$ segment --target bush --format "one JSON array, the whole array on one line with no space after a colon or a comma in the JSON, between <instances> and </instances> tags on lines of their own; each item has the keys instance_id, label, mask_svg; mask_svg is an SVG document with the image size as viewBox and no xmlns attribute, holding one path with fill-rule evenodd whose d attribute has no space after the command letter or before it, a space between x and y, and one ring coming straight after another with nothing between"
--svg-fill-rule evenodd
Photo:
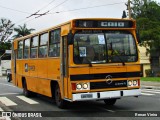
<instances>
[{"instance_id":1,"label":"bush","mask_svg":"<svg viewBox=\"0 0 160 120\"><path fill-rule=\"evenodd\" d=\"M146 69L145 71L146 75L146 77L150 77L154 76L153 73L154 72L150 69Z\"/></svg>"},{"instance_id":2,"label":"bush","mask_svg":"<svg viewBox=\"0 0 160 120\"><path fill-rule=\"evenodd\" d=\"M159 77L160 77L160 72L157 72L156 76Z\"/></svg>"}]
</instances>

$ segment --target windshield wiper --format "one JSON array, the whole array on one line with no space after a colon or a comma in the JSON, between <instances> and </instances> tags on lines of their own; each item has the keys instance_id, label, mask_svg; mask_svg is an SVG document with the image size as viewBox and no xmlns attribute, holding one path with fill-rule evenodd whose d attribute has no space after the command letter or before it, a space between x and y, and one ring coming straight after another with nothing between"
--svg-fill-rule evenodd
<instances>
[{"instance_id":1,"label":"windshield wiper","mask_svg":"<svg viewBox=\"0 0 160 120\"><path fill-rule=\"evenodd\" d=\"M111 51L111 56L113 56L113 54L117 56L115 57L119 57L118 58L121 62L124 67L125 65L125 63L119 55L119 52L113 49L112 44L111 42L111 47L112 53Z\"/></svg>"},{"instance_id":2,"label":"windshield wiper","mask_svg":"<svg viewBox=\"0 0 160 120\"><path fill-rule=\"evenodd\" d=\"M123 66L125 66L125 63L119 55L117 55L118 57L121 61Z\"/></svg>"},{"instance_id":3,"label":"windshield wiper","mask_svg":"<svg viewBox=\"0 0 160 120\"><path fill-rule=\"evenodd\" d=\"M92 64L90 60L86 57L87 58L85 58L87 62L89 65L89 67L92 67Z\"/></svg>"},{"instance_id":4,"label":"windshield wiper","mask_svg":"<svg viewBox=\"0 0 160 120\"><path fill-rule=\"evenodd\" d=\"M123 60L119 55L119 52L117 50L115 53L115 50L111 49L114 51L114 56L115 54L117 58L118 56L118 58L121 62L123 66L125 66L125 62Z\"/></svg>"}]
</instances>

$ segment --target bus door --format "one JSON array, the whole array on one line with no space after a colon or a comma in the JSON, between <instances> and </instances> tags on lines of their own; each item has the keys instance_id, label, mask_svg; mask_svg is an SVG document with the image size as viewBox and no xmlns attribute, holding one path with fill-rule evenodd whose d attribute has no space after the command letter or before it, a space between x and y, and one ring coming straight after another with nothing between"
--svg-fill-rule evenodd
<instances>
[{"instance_id":1,"label":"bus door","mask_svg":"<svg viewBox=\"0 0 160 120\"><path fill-rule=\"evenodd\" d=\"M62 45L61 49L62 47L61 52L62 50L61 55L61 81L62 89L62 93L61 93L64 98L67 98L68 94L68 86L67 88L68 82L68 51L67 40L67 36L63 36L62 39L62 44L60 45Z\"/></svg>"}]
</instances>

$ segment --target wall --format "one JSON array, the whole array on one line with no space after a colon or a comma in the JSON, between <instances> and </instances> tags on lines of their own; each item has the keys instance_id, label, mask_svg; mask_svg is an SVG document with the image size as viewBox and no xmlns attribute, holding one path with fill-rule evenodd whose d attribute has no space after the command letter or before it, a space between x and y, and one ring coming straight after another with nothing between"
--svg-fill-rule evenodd
<instances>
[{"instance_id":1,"label":"wall","mask_svg":"<svg viewBox=\"0 0 160 120\"><path fill-rule=\"evenodd\" d=\"M6 74L6 70L9 69L11 69L11 60L1 60L0 74L0 76L5 75Z\"/></svg>"},{"instance_id":2,"label":"wall","mask_svg":"<svg viewBox=\"0 0 160 120\"><path fill-rule=\"evenodd\" d=\"M143 69L143 77L147 77L146 76L145 70L150 69L151 69L150 61L149 58L150 60L150 55L148 54L147 56L146 53L147 52L145 47L138 46L138 47L140 54L140 64L142 65Z\"/></svg>"}]
</instances>

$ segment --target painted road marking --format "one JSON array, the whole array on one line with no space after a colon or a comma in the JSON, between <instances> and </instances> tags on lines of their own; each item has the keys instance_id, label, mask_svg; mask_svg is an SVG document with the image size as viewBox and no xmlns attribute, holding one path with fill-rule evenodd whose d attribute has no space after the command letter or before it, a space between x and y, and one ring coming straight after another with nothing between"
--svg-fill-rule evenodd
<instances>
[{"instance_id":1,"label":"painted road marking","mask_svg":"<svg viewBox=\"0 0 160 120\"><path fill-rule=\"evenodd\" d=\"M8 117L0 117L0 120L12 120Z\"/></svg>"},{"instance_id":2,"label":"painted road marking","mask_svg":"<svg viewBox=\"0 0 160 120\"><path fill-rule=\"evenodd\" d=\"M16 87L17 86L7 84L1 83L0 84L1 85L3 85L12 87Z\"/></svg>"},{"instance_id":3,"label":"painted road marking","mask_svg":"<svg viewBox=\"0 0 160 120\"><path fill-rule=\"evenodd\" d=\"M15 96L22 100L30 104L39 104L39 103L31 99L24 96Z\"/></svg>"},{"instance_id":4,"label":"painted road marking","mask_svg":"<svg viewBox=\"0 0 160 120\"><path fill-rule=\"evenodd\" d=\"M11 118L6 116L4 117L0 116L0 120L11 120ZM3 112L4 111L0 106L0 111Z\"/></svg>"},{"instance_id":5,"label":"painted road marking","mask_svg":"<svg viewBox=\"0 0 160 120\"><path fill-rule=\"evenodd\" d=\"M152 91L150 90L160 92L160 90L156 89L144 89L142 90Z\"/></svg>"},{"instance_id":6,"label":"painted road marking","mask_svg":"<svg viewBox=\"0 0 160 120\"><path fill-rule=\"evenodd\" d=\"M145 95L150 96L155 94L153 94L145 93L141 93L141 95Z\"/></svg>"},{"instance_id":7,"label":"painted road marking","mask_svg":"<svg viewBox=\"0 0 160 120\"><path fill-rule=\"evenodd\" d=\"M155 90L142 90L142 92L151 93L153 93L160 94L160 92Z\"/></svg>"},{"instance_id":8,"label":"painted road marking","mask_svg":"<svg viewBox=\"0 0 160 120\"><path fill-rule=\"evenodd\" d=\"M6 97L0 97L0 101L7 106L11 106L18 105Z\"/></svg>"},{"instance_id":9,"label":"painted road marking","mask_svg":"<svg viewBox=\"0 0 160 120\"><path fill-rule=\"evenodd\" d=\"M1 95L10 95L19 94L21 93L4 93L0 94Z\"/></svg>"}]
</instances>

